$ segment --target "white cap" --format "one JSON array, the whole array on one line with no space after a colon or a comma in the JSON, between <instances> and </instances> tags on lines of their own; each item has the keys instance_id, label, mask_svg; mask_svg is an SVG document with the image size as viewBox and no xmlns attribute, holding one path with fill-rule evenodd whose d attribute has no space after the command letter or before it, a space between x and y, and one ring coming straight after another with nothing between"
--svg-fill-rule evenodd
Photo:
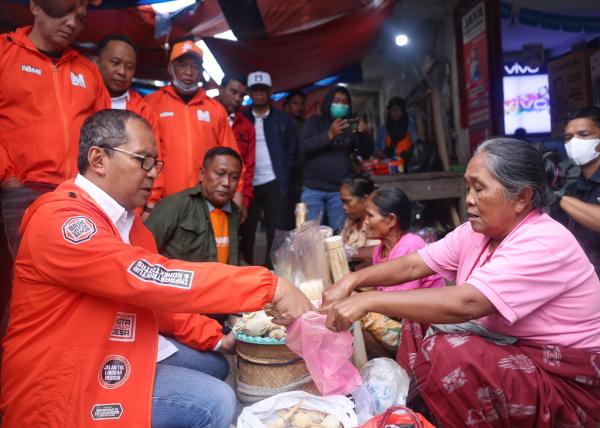
<instances>
[{"instance_id":1,"label":"white cap","mask_svg":"<svg viewBox=\"0 0 600 428\"><path fill-rule=\"evenodd\" d=\"M248 74L247 85L249 88L255 85L262 85L272 87L271 77L269 73L261 71L258 71Z\"/></svg>"}]
</instances>

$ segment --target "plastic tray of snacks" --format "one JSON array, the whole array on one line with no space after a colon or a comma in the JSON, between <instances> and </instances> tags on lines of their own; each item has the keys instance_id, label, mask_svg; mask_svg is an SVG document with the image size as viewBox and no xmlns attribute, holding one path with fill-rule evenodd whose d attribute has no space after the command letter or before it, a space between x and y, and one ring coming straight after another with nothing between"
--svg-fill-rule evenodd
<instances>
[{"instance_id":1,"label":"plastic tray of snacks","mask_svg":"<svg viewBox=\"0 0 600 428\"><path fill-rule=\"evenodd\" d=\"M262 345L285 345L285 338L278 339L267 337L252 336L241 333L239 333L232 329L232 333L235 339L248 343Z\"/></svg>"}]
</instances>

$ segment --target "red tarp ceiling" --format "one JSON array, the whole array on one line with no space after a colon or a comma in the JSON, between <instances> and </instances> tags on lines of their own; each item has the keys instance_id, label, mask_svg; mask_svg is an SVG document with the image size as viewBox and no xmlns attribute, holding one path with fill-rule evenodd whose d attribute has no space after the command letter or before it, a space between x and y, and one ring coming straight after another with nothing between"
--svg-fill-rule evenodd
<instances>
[{"instance_id":1,"label":"red tarp ceiling","mask_svg":"<svg viewBox=\"0 0 600 428\"><path fill-rule=\"evenodd\" d=\"M233 42L215 39L205 39L225 71L243 74L251 70L260 69L272 72L275 89L283 89L306 85L360 61L386 17L390 15L395 4L395 0L308 0L291 2L278 0L256 0L266 38ZM166 54L163 46L168 38L154 39L155 13L149 5L116 9L90 9L86 26L78 38L79 43L96 43L106 34L127 34L140 48L137 77L166 80ZM177 17L173 22L169 39L174 40L191 35L196 39L209 37L230 29L217 0L207 0L200 3L193 13ZM4 0L0 4L0 23L4 31L31 23L32 19L28 6Z\"/></svg>"}]
</instances>

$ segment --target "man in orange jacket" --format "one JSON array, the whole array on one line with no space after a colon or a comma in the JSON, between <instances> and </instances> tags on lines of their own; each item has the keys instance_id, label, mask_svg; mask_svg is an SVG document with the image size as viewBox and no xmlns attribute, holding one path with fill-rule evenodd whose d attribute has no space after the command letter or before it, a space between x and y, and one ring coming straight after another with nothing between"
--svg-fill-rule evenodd
<instances>
[{"instance_id":1,"label":"man in orange jacket","mask_svg":"<svg viewBox=\"0 0 600 428\"><path fill-rule=\"evenodd\" d=\"M126 35L106 35L99 43L95 60L105 85L111 97L111 105L113 109L123 109L133 111L142 117L150 124L157 142L160 140L159 133L158 116L137 91L133 90L131 86L136 69L137 59L137 48ZM162 196L162 186L161 175L156 180L155 187L146 208L149 212ZM148 211L142 217L147 217Z\"/></svg>"},{"instance_id":2,"label":"man in orange jacket","mask_svg":"<svg viewBox=\"0 0 600 428\"><path fill-rule=\"evenodd\" d=\"M177 347L177 353L166 358L158 341L159 331L195 349L213 349L220 340L219 332L207 331L205 319L200 313L223 313L259 310L270 302L277 322L287 324L310 308L310 303L292 284L261 267L238 267L213 263L195 263L168 259L158 254L152 236L133 211L145 203L163 163L156 159L157 150L150 127L140 116L128 111L101 111L87 119L82 129L78 164L81 174L38 199L28 210L21 227L23 241L16 263L13 295L8 332L3 343L2 395L0 401L5 427L89 427L101 422L126 427L194 427L201 426L228 427L235 413L235 395L227 385L216 377L213 362L191 349ZM217 285L230 283L226 289Z\"/></svg>"},{"instance_id":3,"label":"man in orange jacket","mask_svg":"<svg viewBox=\"0 0 600 428\"><path fill-rule=\"evenodd\" d=\"M198 174L206 151L213 147L220 146L229 147L240 153L233 133L228 123L228 115L220 103L207 96L205 89L198 85L202 80L202 50L191 41L185 41L174 44L171 52L168 69L173 83L145 97L147 101L159 115L160 140L159 151L164 158L166 167L163 175L164 189L164 197L195 186L198 182ZM234 201L238 206L242 206L243 179L241 179Z\"/></svg>"},{"instance_id":4,"label":"man in orange jacket","mask_svg":"<svg viewBox=\"0 0 600 428\"><path fill-rule=\"evenodd\" d=\"M34 19L33 26L20 28L12 33L0 35L0 144L0 164L9 165L0 184L0 197L9 247L14 258L16 254L19 240L18 229L24 210L37 196L54 188L68 178L74 177L77 172L76 165L79 131L85 117L99 110L110 107L110 100L95 66L69 46L84 26L87 10L87 0L61 0L53 1L31 0L31 9Z\"/></svg>"}]
</instances>

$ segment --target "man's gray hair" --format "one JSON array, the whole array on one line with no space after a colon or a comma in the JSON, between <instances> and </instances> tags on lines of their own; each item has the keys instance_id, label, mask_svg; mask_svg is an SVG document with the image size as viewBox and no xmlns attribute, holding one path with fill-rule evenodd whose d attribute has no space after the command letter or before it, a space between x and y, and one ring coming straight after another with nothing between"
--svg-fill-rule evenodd
<instances>
[{"instance_id":1,"label":"man's gray hair","mask_svg":"<svg viewBox=\"0 0 600 428\"><path fill-rule=\"evenodd\" d=\"M126 125L127 121L132 119L139 120L145 124L150 129L148 123L140 116L133 112L125 110L109 110L100 111L86 118L80 132L80 139L78 159L78 168L80 173L84 173L89 165L88 158L89 149L94 146L102 146L117 147L128 143L128 136L126 130ZM107 156L112 156L113 154L111 150L107 150Z\"/></svg>"},{"instance_id":2,"label":"man's gray hair","mask_svg":"<svg viewBox=\"0 0 600 428\"><path fill-rule=\"evenodd\" d=\"M547 183L542 155L532 144L518 139L500 137L486 140L477 147L475 154L481 154L490 174L502 184L505 190L505 196L509 199L516 199L527 187L533 191L532 202L533 208L545 209L553 202L554 197Z\"/></svg>"}]
</instances>

